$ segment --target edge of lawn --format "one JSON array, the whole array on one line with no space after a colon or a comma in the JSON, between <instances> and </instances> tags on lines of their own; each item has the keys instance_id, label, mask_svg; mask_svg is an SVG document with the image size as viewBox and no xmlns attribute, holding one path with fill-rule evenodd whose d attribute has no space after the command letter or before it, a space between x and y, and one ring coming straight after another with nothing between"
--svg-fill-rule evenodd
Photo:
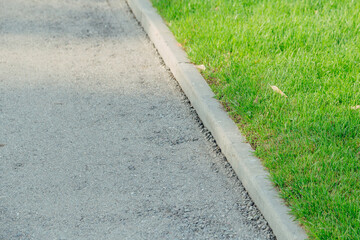
<instances>
[{"instance_id":1,"label":"edge of lawn","mask_svg":"<svg viewBox=\"0 0 360 240\"><path fill-rule=\"evenodd\" d=\"M270 175L263 166L260 160L254 156L253 150L246 140L241 134L238 128L219 102L205 80L196 68L189 60L186 53L180 47L175 38L157 12L153 7L149 0L127 0L129 6L132 11L157 49L164 61L171 71L200 117L204 124L212 134L223 153L231 165L251 197L269 224L278 240L294 240L307 239L306 233L300 226L298 222L289 214L290 210L279 196L278 192L270 181Z\"/></svg>"}]
</instances>

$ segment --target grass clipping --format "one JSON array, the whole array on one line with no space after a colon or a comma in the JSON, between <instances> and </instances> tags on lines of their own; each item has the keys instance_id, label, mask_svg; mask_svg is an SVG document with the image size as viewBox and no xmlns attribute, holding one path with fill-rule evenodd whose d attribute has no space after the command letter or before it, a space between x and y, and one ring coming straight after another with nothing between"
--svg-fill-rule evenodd
<instances>
[{"instance_id":1,"label":"grass clipping","mask_svg":"<svg viewBox=\"0 0 360 240\"><path fill-rule=\"evenodd\" d=\"M275 92L287 98L288 96L276 86L275 85L271 85L273 86L270 86L274 92Z\"/></svg>"}]
</instances>

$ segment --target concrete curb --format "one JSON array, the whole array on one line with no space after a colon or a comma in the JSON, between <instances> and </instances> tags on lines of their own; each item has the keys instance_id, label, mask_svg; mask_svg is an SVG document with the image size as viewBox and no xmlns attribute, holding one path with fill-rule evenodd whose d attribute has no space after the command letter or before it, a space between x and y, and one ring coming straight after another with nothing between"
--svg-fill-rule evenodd
<instances>
[{"instance_id":1,"label":"concrete curb","mask_svg":"<svg viewBox=\"0 0 360 240\"><path fill-rule=\"evenodd\" d=\"M279 196L269 179L269 174L262 165L259 159L253 156L253 151L239 131L236 125L229 117L220 104L215 98L214 94L206 82L196 68L189 61L186 54L178 45L176 40L154 8L148 0L127 0L128 4L150 38L158 50L160 54L187 96L204 124L212 134L224 154L253 200L271 227L278 240L298 240L307 239L306 233L297 223L293 221L291 216L288 214L289 210Z\"/></svg>"}]
</instances>

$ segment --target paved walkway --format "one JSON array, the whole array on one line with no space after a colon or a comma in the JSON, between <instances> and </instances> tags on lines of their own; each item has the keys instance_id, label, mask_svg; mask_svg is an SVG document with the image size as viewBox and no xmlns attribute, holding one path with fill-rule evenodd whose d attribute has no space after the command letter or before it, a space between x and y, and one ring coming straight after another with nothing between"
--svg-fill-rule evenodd
<instances>
[{"instance_id":1,"label":"paved walkway","mask_svg":"<svg viewBox=\"0 0 360 240\"><path fill-rule=\"evenodd\" d=\"M177 85L163 65L154 48L134 18L124 0L79 0L75 1L41 0L0 0L0 222L0 239L72 240L91 239L272 239L265 221L258 212L222 155L217 152Z\"/></svg>"}]
</instances>

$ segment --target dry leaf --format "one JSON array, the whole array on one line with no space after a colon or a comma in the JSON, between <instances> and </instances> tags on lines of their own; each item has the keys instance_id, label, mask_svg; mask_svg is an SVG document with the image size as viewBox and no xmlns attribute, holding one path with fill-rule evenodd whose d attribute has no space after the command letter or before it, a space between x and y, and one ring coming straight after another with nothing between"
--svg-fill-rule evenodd
<instances>
[{"instance_id":1,"label":"dry leaf","mask_svg":"<svg viewBox=\"0 0 360 240\"><path fill-rule=\"evenodd\" d=\"M350 108L354 110L360 109L360 105L357 105L352 107Z\"/></svg>"},{"instance_id":2,"label":"dry leaf","mask_svg":"<svg viewBox=\"0 0 360 240\"><path fill-rule=\"evenodd\" d=\"M258 96L256 96L255 100L252 102L255 104L259 103L258 102Z\"/></svg>"},{"instance_id":3,"label":"dry leaf","mask_svg":"<svg viewBox=\"0 0 360 240\"><path fill-rule=\"evenodd\" d=\"M195 65L196 68L200 70L204 70L202 71L206 70L206 67L203 65Z\"/></svg>"},{"instance_id":4,"label":"dry leaf","mask_svg":"<svg viewBox=\"0 0 360 240\"><path fill-rule=\"evenodd\" d=\"M285 94L276 86L270 86L274 91L280 94L285 97L287 97L286 94Z\"/></svg>"}]
</instances>

